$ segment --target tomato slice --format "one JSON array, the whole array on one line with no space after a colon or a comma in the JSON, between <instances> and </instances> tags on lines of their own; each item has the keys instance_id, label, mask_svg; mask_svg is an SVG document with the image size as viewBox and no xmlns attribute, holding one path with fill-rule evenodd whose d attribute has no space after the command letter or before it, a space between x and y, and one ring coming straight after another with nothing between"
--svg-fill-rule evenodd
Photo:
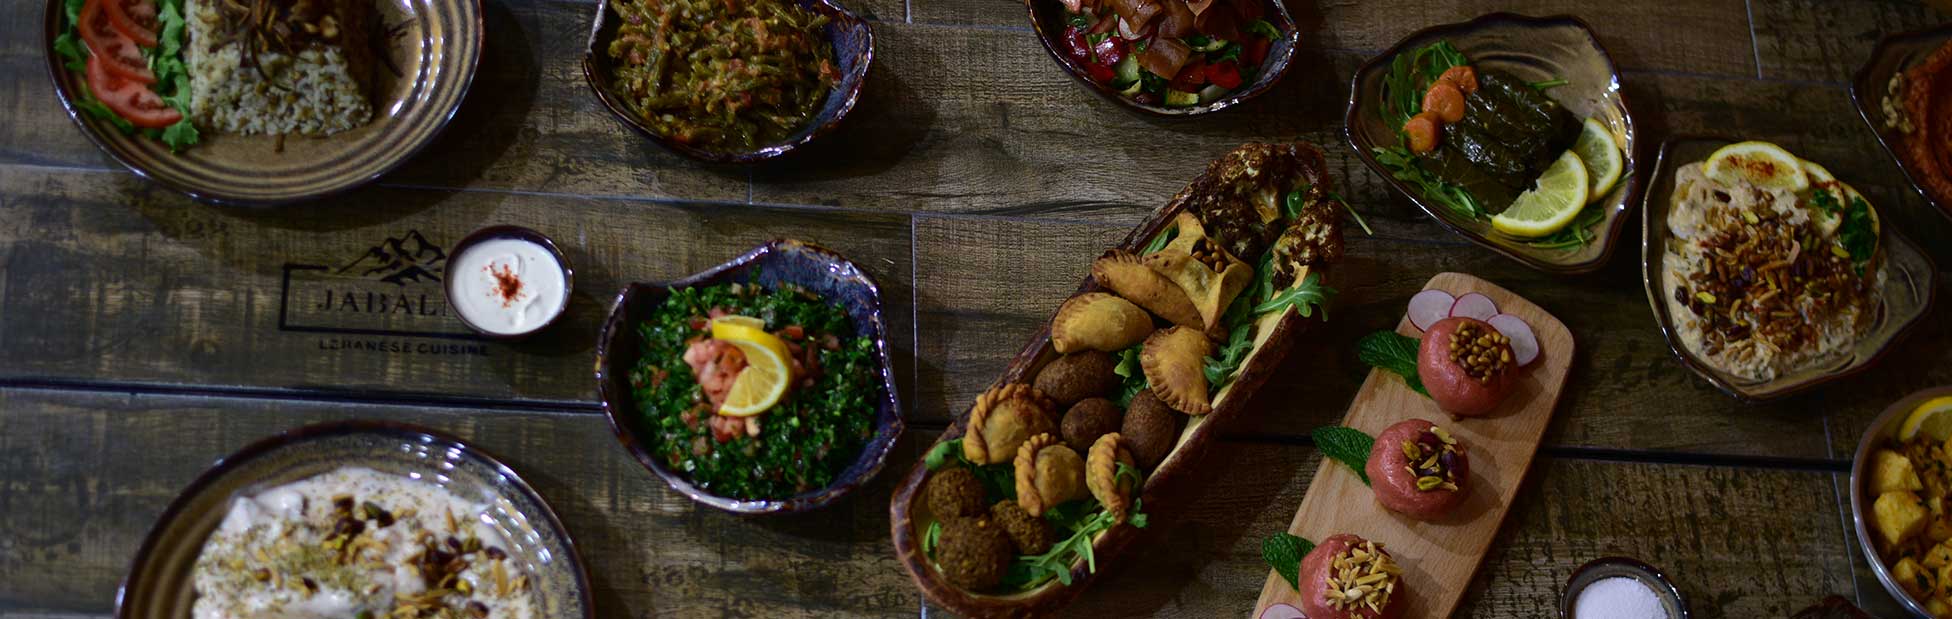
<instances>
[{"instance_id":1,"label":"tomato slice","mask_svg":"<svg viewBox=\"0 0 1952 619\"><path fill-rule=\"evenodd\" d=\"M157 42L158 11L154 0L100 0L104 3L103 11L107 16L112 27L144 48L155 47Z\"/></svg>"},{"instance_id":2,"label":"tomato slice","mask_svg":"<svg viewBox=\"0 0 1952 619\"><path fill-rule=\"evenodd\" d=\"M1067 28L1062 37L1063 44L1065 54L1080 64L1086 64L1090 63L1091 47L1084 32L1077 27L1073 26Z\"/></svg>"},{"instance_id":3,"label":"tomato slice","mask_svg":"<svg viewBox=\"0 0 1952 619\"><path fill-rule=\"evenodd\" d=\"M116 30L103 10L103 0L86 0L80 15L81 23L79 29L84 40L91 52L91 57L96 56L104 57L104 69L115 75L144 84L154 84L157 78L149 68L141 50L132 39Z\"/></svg>"},{"instance_id":4,"label":"tomato slice","mask_svg":"<svg viewBox=\"0 0 1952 619\"><path fill-rule=\"evenodd\" d=\"M139 127L150 128L165 128L182 120L183 116L146 85L117 75L107 68L112 62L101 55L91 55L87 61L86 72L87 81L95 96L114 112Z\"/></svg>"},{"instance_id":5,"label":"tomato slice","mask_svg":"<svg viewBox=\"0 0 1952 619\"><path fill-rule=\"evenodd\" d=\"M1231 59L1217 63L1208 65L1206 69L1206 77L1207 81L1224 89L1231 90L1240 86L1242 82L1242 77L1240 73L1238 64Z\"/></svg>"},{"instance_id":6,"label":"tomato slice","mask_svg":"<svg viewBox=\"0 0 1952 619\"><path fill-rule=\"evenodd\" d=\"M1241 63L1247 66L1260 66L1265 60L1270 50L1272 42L1265 38L1256 36L1244 45L1243 53L1241 57Z\"/></svg>"},{"instance_id":7,"label":"tomato slice","mask_svg":"<svg viewBox=\"0 0 1952 619\"><path fill-rule=\"evenodd\" d=\"M1170 83L1170 88L1183 92L1197 92L1206 81L1206 63L1203 57L1197 57L1185 65Z\"/></svg>"},{"instance_id":8,"label":"tomato slice","mask_svg":"<svg viewBox=\"0 0 1952 619\"><path fill-rule=\"evenodd\" d=\"M1102 64L1108 68L1117 66L1129 52L1130 48L1128 43L1119 36L1108 36L1093 47L1093 55L1097 63Z\"/></svg>"}]
</instances>

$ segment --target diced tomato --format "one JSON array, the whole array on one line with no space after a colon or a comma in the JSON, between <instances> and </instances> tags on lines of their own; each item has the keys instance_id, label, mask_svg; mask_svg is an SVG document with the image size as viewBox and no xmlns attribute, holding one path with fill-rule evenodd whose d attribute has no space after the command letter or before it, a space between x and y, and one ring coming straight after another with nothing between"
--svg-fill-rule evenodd
<instances>
[{"instance_id":1,"label":"diced tomato","mask_svg":"<svg viewBox=\"0 0 1952 619\"><path fill-rule=\"evenodd\" d=\"M1072 59L1080 64L1088 64L1090 60L1091 48L1084 32L1073 25L1067 28L1063 34L1062 41L1065 54Z\"/></svg>"},{"instance_id":2,"label":"diced tomato","mask_svg":"<svg viewBox=\"0 0 1952 619\"><path fill-rule=\"evenodd\" d=\"M1170 82L1170 89L1186 92L1197 92L1206 81L1206 63L1204 58L1198 57L1184 65L1179 73Z\"/></svg>"},{"instance_id":3,"label":"diced tomato","mask_svg":"<svg viewBox=\"0 0 1952 619\"><path fill-rule=\"evenodd\" d=\"M1207 81L1222 88L1231 90L1240 86L1242 79L1238 64L1232 60L1227 60L1208 65L1205 72Z\"/></svg>"},{"instance_id":4,"label":"diced tomato","mask_svg":"<svg viewBox=\"0 0 1952 619\"><path fill-rule=\"evenodd\" d=\"M1129 43L1117 36L1108 36L1093 47L1093 54L1096 62L1108 68L1117 66L1130 51Z\"/></svg>"},{"instance_id":5,"label":"diced tomato","mask_svg":"<svg viewBox=\"0 0 1952 619\"><path fill-rule=\"evenodd\" d=\"M87 81L95 96L114 112L139 127L150 128L165 128L182 120L182 115L168 104L146 85L118 76L107 70L108 60L98 54L89 56L86 68Z\"/></svg>"},{"instance_id":6,"label":"diced tomato","mask_svg":"<svg viewBox=\"0 0 1952 619\"><path fill-rule=\"evenodd\" d=\"M81 21L79 29L93 57L104 57L104 69L117 76L145 84L154 84L157 78L149 68L141 50L134 41L114 28L103 10L103 0L87 0L79 16Z\"/></svg>"},{"instance_id":7,"label":"diced tomato","mask_svg":"<svg viewBox=\"0 0 1952 619\"><path fill-rule=\"evenodd\" d=\"M1241 22L1246 23L1263 17L1265 9L1261 0L1232 0L1237 13Z\"/></svg>"},{"instance_id":8,"label":"diced tomato","mask_svg":"<svg viewBox=\"0 0 1952 619\"><path fill-rule=\"evenodd\" d=\"M102 0L104 5L103 11L109 19L112 27L144 48L157 46L157 7L153 0Z\"/></svg>"},{"instance_id":9,"label":"diced tomato","mask_svg":"<svg viewBox=\"0 0 1952 619\"><path fill-rule=\"evenodd\" d=\"M1116 74L1114 70L1104 65L1096 63L1090 63L1085 65L1086 72L1092 81L1102 84L1111 84L1116 78Z\"/></svg>"},{"instance_id":10,"label":"diced tomato","mask_svg":"<svg viewBox=\"0 0 1952 619\"><path fill-rule=\"evenodd\" d=\"M1243 52L1240 59L1242 65L1259 67L1264 62L1269 52L1272 42L1264 37L1251 37L1249 42L1243 43Z\"/></svg>"},{"instance_id":11,"label":"diced tomato","mask_svg":"<svg viewBox=\"0 0 1952 619\"><path fill-rule=\"evenodd\" d=\"M789 339L803 339L805 336L804 328L799 325L787 325L780 333Z\"/></svg>"}]
</instances>

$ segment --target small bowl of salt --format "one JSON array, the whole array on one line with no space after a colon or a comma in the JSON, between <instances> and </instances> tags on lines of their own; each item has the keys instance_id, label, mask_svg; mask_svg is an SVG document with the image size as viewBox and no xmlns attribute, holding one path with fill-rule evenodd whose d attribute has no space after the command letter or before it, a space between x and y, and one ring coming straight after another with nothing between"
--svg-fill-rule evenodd
<instances>
[{"instance_id":1,"label":"small bowl of salt","mask_svg":"<svg viewBox=\"0 0 1952 619\"><path fill-rule=\"evenodd\" d=\"M1678 589L1657 569L1641 561L1624 557L1606 557L1589 562L1574 571L1567 584L1560 606L1560 619L1689 619L1687 604Z\"/></svg>"}]
</instances>

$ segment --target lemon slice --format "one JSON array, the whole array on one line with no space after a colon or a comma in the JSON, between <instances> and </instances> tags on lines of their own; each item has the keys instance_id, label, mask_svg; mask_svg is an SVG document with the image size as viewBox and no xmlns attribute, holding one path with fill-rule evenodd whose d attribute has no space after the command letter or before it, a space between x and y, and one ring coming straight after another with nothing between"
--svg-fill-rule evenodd
<instances>
[{"instance_id":1,"label":"lemon slice","mask_svg":"<svg viewBox=\"0 0 1952 619\"><path fill-rule=\"evenodd\" d=\"M741 350L746 356L747 366L736 377L717 414L734 417L747 417L762 413L777 405L785 394L791 381L790 370L785 357L777 355L768 347L756 343L736 340L726 340L729 344Z\"/></svg>"},{"instance_id":2,"label":"lemon slice","mask_svg":"<svg viewBox=\"0 0 1952 619\"><path fill-rule=\"evenodd\" d=\"M1899 435L1901 441L1910 441L1922 434L1931 438L1935 441L1944 441L1952 437L1952 396L1942 396L1928 401L1915 408L1902 424Z\"/></svg>"},{"instance_id":3,"label":"lemon slice","mask_svg":"<svg viewBox=\"0 0 1952 619\"><path fill-rule=\"evenodd\" d=\"M1493 228L1508 235L1523 237L1541 237L1550 235L1568 225L1588 202L1590 184L1586 168L1578 155L1569 150L1546 169L1536 182L1535 187L1521 194L1510 207L1492 219Z\"/></svg>"},{"instance_id":4,"label":"lemon slice","mask_svg":"<svg viewBox=\"0 0 1952 619\"><path fill-rule=\"evenodd\" d=\"M1768 142L1750 141L1727 145L1714 152L1705 162L1705 176L1725 184L1734 184L1741 179L1760 187L1801 192L1810 188L1811 180L1803 165L1803 161L1779 146Z\"/></svg>"},{"instance_id":5,"label":"lemon slice","mask_svg":"<svg viewBox=\"0 0 1952 619\"><path fill-rule=\"evenodd\" d=\"M1587 118L1584 122L1582 132L1571 149L1580 159L1587 169L1590 187L1588 201L1593 202L1603 199L1618 181L1624 168L1624 162L1620 148L1611 131L1595 119Z\"/></svg>"},{"instance_id":6,"label":"lemon slice","mask_svg":"<svg viewBox=\"0 0 1952 619\"><path fill-rule=\"evenodd\" d=\"M763 321L756 318L739 315L728 315L711 320L711 336L715 339L737 342L742 341L765 346L781 359L791 358L791 354L783 340L765 330Z\"/></svg>"}]
</instances>

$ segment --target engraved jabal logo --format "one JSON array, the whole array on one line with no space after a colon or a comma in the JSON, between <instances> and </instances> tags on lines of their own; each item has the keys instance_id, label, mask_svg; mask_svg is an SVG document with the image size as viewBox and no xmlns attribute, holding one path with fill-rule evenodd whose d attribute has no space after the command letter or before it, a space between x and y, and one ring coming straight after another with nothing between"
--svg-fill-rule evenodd
<instances>
[{"instance_id":1,"label":"engraved jabal logo","mask_svg":"<svg viewBox=\"0 0 1952 619\"><path fill-rule=\"evenodd\" d=\"M285 331L340 334L350 336L378 336L382 338L322 338L322 349L370 349L385 352L436 352L414 350L429 347L383 338L387 336L482 340L450 313L443 286L448 252L415 229L360 249L347 251L340 259L319 264L287 263L284 267L279 328Z\"/></svg>"}]
</instances>

